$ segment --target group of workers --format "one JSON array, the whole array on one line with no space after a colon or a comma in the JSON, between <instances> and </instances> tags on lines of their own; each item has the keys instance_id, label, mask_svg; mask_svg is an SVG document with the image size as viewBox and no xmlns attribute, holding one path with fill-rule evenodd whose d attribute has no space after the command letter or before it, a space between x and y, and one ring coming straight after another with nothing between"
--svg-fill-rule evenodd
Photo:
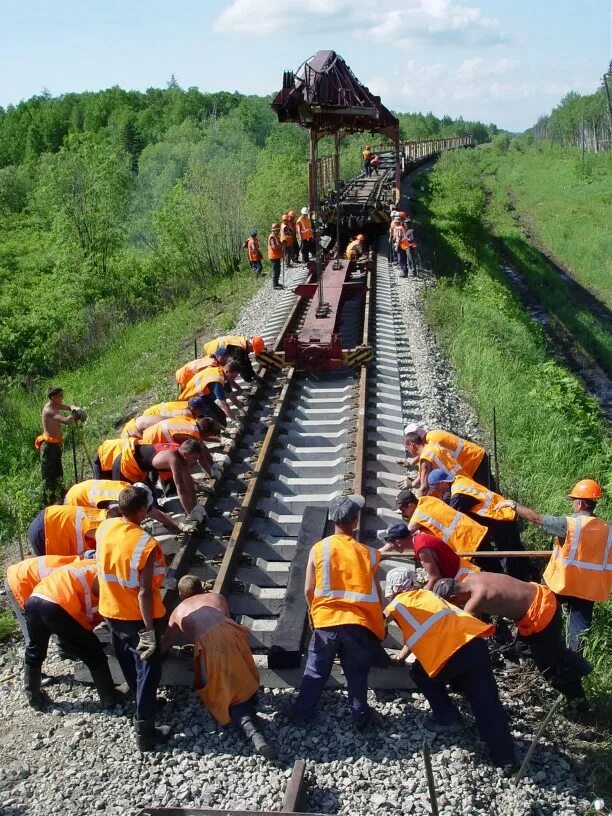
<instances>
[{"instance_id":1,"label":"group of workers","mask_svg":"<svg viewBox=\"0 0 612 816\"><path fill-rule=\"evenodd\" d=\"M437 733L462 726L462 715L447 688L465 695L493 762L510 773L517 763L509 723L500 699L487 643L504 619L515 622L517 647L531 658L548 682L566 696L569 711L581 717L589 711L581 680L592 668L581 652L596 602L608 600L612 578L612 527L593 514L602 489L593 479L582 479L569 493L573 514L562 517L543 515L499 494L484 447L448 431L409 424L404 430L407 475L397 496L398 520L380 533L378 547L365 546L354 537L366 500L356 495L334 497L328 509L335 532L312 546L307 564L304 594L313 631L299 693L288 715L293 724L306 725L313 719L336 656L340 660L347 684L349 710L356 727L364 731L377 724L366 698L371 667L404 666L432 709L426 727ZM35 517L27 533L34 556L9 567L4 584L25 638L24 687L29 704L43 710L50 704L42 669L51 636L57 636L62 657L85 662L104 708L130 699L135 701L134 723L139 749L148 751L169 739L169 727L156 725L157 693L164 657L178 636L193 652L195 686L209 711L221 725L234 724L261 755L273 759L277 750L267 741L256 713L259 675L249 647L247 630L232 620L225 597L205 590L196 575L186 575L177 583L180 602L163 628L166 613L161 592L166 567L161 544L145 529L148 516L174 532L195 532L205 516L191 471L197 463L214 479L221 475L222 463L214 461L205 443L240 427L236 412L243 396L235 378L239 372L246 384L259 381L248 356L266 348L262 337L223 336L203 345L203 355L177 370L178 400L152 406L126 424L119 438L101 443L93 466L94 478L71 486L62 503L49 504ZM61 477L61 426L86 419L83 409L64 404L62 389L52 388L42 414L43 438L38 438L45 491L57 490ZM533 561L524 557L517 518L537 524L557 539L540 584L533 572ZM187 518L180 523L158 507L156 489L172 480ZM102 644L92 630L104 622L127 685L115 686ZM382 559L408 557L417 564L391 568L382 586L378 571ZM390 623L396 624L402 648L392 654L383 647ZM563 637L561 606L568 607L568 644ZM416 566L424 571L420 586Z\"/></svg>"},{"instance_id":2,"label":"group of workers","mask_svg":"<svg viewBox=\"0 0 612 816\"><path fill-rule=\"evenodd\" d=\"M283 214L280 222L273 222L267 241L267 256L271 266L273 289L280 289L285 288L281 281L281 271L283 267L291 268L294 262L298 262L301 251L302 261L307 264L315 253L315 238L311 216L308 207L303 207L297 219L295 211L291 210ZM263 256L257 231L253 229L243 245L247 252L247 256L251 267L256 276L263 274Z\"/></svg>"},{"instance_id":3,"label":"group of workers","mask_svg":"<svg viewBox=\"0 0 612 816\"><path fill-rule=\"evenodd\" d=\"M379 175L380 157L372 152L371 145L367 145L362 152L363 170L366 177L370 178L373 172L377 175Z\"/></svg>"}]
</instances>

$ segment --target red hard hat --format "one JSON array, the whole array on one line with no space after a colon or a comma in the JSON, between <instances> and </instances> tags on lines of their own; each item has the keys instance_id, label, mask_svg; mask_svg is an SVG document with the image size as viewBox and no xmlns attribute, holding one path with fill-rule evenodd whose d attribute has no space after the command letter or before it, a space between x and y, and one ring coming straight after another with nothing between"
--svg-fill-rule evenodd
<instances>
[{"instance_id":1,"label":"red hard hat","mask_svg":"<svg viewBox=\"0 0 612 816\"><path fill-rule=\"evenodd\" d=\"M365 241L365 237L363 234L359 234L356 236L356 240L362 242L360 241Z\"/></svg>"},{"instance_id":2,"label":"red hard hat","mask_svg":"<svg viewBox=\"0 0 612 816\"><path fill-rule=\"evenodd\" d=\"M567 498L595 500L601 498L603 494L600 484L596 481L592 479L584 479L577 482L572 489L572 490Z\"/></svg>"}]
</instances>

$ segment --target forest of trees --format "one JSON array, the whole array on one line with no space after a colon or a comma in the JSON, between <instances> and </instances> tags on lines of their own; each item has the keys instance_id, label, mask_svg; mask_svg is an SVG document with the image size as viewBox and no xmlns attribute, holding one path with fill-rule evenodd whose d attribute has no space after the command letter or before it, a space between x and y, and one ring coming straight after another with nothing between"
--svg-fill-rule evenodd
<instances>
[{"instance_id":1,"label":"forest of trees","mask_svg":"<svg viewBox=\"0 0 612 816\"><path fill-rule=\"evenodd\" d=\"M265 238L269 226L285 209L302 207L306 200L307 132L291 125L279 125L267 99L226 92L204 94L194 87L183 91L173 78L166 89L150 89L143 93L116 88L53 98L47 92L0 111L0 379L21 384L79 364L102 348L114 327L161 311L205 284L210 276L235 274L245 261L241 245L248 230L257 227ZM482 142L494 131L481 124L419 114L400 114L403 138L474 133ZM343 140L341 163L346 176L356 171L363 134Z\"/></svg>"}]
</instances>

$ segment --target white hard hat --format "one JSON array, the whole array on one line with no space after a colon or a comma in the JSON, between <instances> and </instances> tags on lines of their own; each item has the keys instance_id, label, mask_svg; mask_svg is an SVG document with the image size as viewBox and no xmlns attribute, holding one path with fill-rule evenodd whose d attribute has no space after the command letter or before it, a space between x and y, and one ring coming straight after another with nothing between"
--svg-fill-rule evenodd
<instances>
[{"instance_id":1,"label":"white hard hat","mask_svg":"<svg viewBox=\"0 0 612 816\"><path fill-rule=\"evenodd\" d=\"M396 210L392 210L391 212L391 216L394 217L398 215L398 211Z\"/></svg>"},{"instance_id":2,"label":"white hard hat","mask_svg":"<svg viewBox=\"0 0 612 816\"><path fill-rule=\"evenodd\" d=\"M147 494L148 498L148 510L154 505L154 499L153 494L149 486L142 482L137 482L132 486L145 490Z\"/></svg>"},{"instance_id":3,"label":"white hard hat","mask_svg":"<svg viewBox=\"0 0 612 816\"><path fill-rule=\"evenodd\" d=\"M308 215L309 211L307 207L303 207L301 210L301 214L304 215Z\"/></svg>"},{"instance_id":4,"label":"white hard hat","mask_svg":"<svg viewBox=\"0 0 612 816\"><path fill-rule=\"evenodd\" d=\"M423 426L418 423L410 423L405 426L404 431L404 435L414 434L418 435L420 438L424 438L426 434L426 430Z\"/></svg>"}]
</instances>

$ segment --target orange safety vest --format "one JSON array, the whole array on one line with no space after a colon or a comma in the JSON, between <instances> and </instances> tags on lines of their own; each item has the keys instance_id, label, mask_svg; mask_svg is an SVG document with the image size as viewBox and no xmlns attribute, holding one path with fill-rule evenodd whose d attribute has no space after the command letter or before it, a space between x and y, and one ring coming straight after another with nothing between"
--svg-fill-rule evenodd
<instances>
[{"instance_id":1,"label":"orange safety vest","mask_svg":"<svg viewBox=\"0 0 612 816\"><path fill-rule=\"evenodd\" d=\"M314 235L311 222L310 217L305 215L301 215L297 220L296 225L302 240L312 239Z\"/></svg>"},{"instance_id":2,"label":"orange safety vest","mask_svg":"<svg viewBox=\"0 0 612 816\"><path fill-rule=\"evenodd\" d=\"M187 402L188 401L173 401L169 402L165 402L154 405L142 411L144 416L159 416L165 418L184 415L191 415Z\"/></svg>"},{"instance_id":3,"label":"orange safety vest","mask_svg":"<svg viewBox=\"0 0 612 816\"><path fill-rule=\"evenodd\" d=\"M175 417L164 420L145 430L143 434L143 444L161 444L174 442L176 436L190 437L201 442L201 435L195 420L184 417Z\"/></svg>"},{"instance_id":4,"label":"orange safety vest","mask_svg":"<svg viewBox=\"0 0 612 816\"><path fill-rule=\"evenodd\" d=\"M283 253L282 246L277 235L273 231L268 237L267 246L268 258L269 260L280 259L283 257Z\"/></svg>"},{"instance_id":5,"label":"orange safety vest","mask_svg":"<svg viewBox=\"0 0 612 816\"><path fill-rule=\"evenodd\" d=\"M139 482L145 481L148 475L147 471L141 468L136 459L135 450L140 441L133 439L122 440L123 444L121 451L121 459L120 470L123 478L132 484Z\"/></svg>"},{"instance_id":6,"label":"orange safety vest","mask_svg":"<svg viewBox=\"0 0 612 816\"><path fill-rule=\"evenodd\" d=\"M346 249L345 256L348 259L353 259L363 254L363 251L360 246L360 241L354 240L348 244Z\"/></svg>"},{"instance_id":7,"label":"orange safety vest","mask_svg":"<svg viewBox=\"0 0 612 816\"><path fill-rule=\"evenodd\" d=\"M153 585L153 618L161 618L165 612L160 590L165 576L165 559L160 546L157 541L139 526L122 518L112 518L100 525L96 534L96 558L100 591L99 610L105 618L124 620L142 620L138 599L141 572L151 553L155 553Z\"/></svg>"},{"instance_id":8,"label":"orange safety vest","mask_svg":"<svg viewBox=\"0 0 612 816\"><path fill-rule=\"evenodd\" d=\"M75 505L66 504L62 505L52 505L45 508L43 512L43 524L45 543L45 554L50 555L60 555L81 556L84 550L93 547L93 541L87 546L86 539L87 535L93 533L106 517L106 511L102 510L87 509Z\"/></svg>"},{"instance_id":9,"label":"orange safety vest","mask_svg":"<svg viewBox=\"0 0 612 816\"><path fill-rule=\"evenodd\" d=\"M366 627L383 641L385 630L381 604L374 577L380 561L380 552L376 549L365 546L348 535L334 534L314 544L314 562L316 578L314 596L310 610L315 629L337 625L356 624Z\"/></svg>"},{"instance_id":10,"label":"orange safety vest","mask_svg":"<svg viewBox=\"0 0 612 816\"><path fill-rule=\"evenodd\" d=\"M114 503L118 502L119 495L124 488L132 486L127 481L101 480L90 479L73 485L68 491L64 499L64 505L76 505L81 507L98 508L105 504Z\"/></svg>"},{"instance_id":11,"label":"orange safety vest","mask_svg":"<svg viewBox=\"0 0 612 816\"><path fill-rule=\"evenodd\" d=\"M227 348L231 346L246 350L248 339L246 336L237 336L230 335L226 336L222 336L208 342L203 347L203 356L214 354L221 346Z\"/></svg>"},{"instance_id":12,"label":"orange safety vest","mask_svg":"<svg viewBox=\"0 0 612 816\"><path fill-rule=\"evenodd\" d=\"M130 440L122 439L112 439L110 440L105 440L98 448L97 453L99 460L101 469L105 471L112 471L114 461L122 452L123 447Z\"/></svg>"},{"instance_id":13,"label":"orange safety vest","mask_svg":"<svg viewBox=\"0 0 612 816\"><path fill-rule=\"evenodd\" d=\"M60 437L55 437L50 435L45 432L36 437L34 443L34 447L38 450L40 450L42 443L46 442L50 444L62 444L64 438Z\"/></svg>"},{"instance_id":14,"label":"orange safety vest","mask_svg":"<svg viewBox=\"0 0 612 816\"><path fill-rule=\"evenodd\" d=\"M596 602L608 600L612 583L612 526L597 517L579 515L567 517L567 532L563 543L558 540L543 575L546 584L555 594L572 596Z\"/></svg>"},{"instance_id":15,"label":"orange safety vest","mask_svg":"<svg viewBox=\"0 0 612 816\"><path fill-rule=\"evenodd\" d=\"M211 356L206 356L189 362L177 370L175 374L176 380L181 389L185 388L193 376L200 371L211 366L218 367L218 363L215 357Z\"/></svg>"},{"instance_id":16,"label":"orange safety vest","mask_svg":"<svg viewBox=\"0 0 612 816\"><path fill-rule=\"evenodd\" d=\"M463 471L469 476L473 476L481 462L486 452L484 448L470 441L443 430L433 430L427 432L425 439L429 443L436 443L449 451L453 459L457 461L462 467Z\"/></svg>"},{"instance_id":17,"label":"orange safety vest","mask_svg":"<svg viewBox=\"0 0 612 816\"><path fill-rule=\"evenodd\" d=\"M437 675L452 656L462 647L477 637L489 637L493 632L495 627L480 620L429 591L420 589L401 593L386 607L385 613L391 616L400 628L405 643L415 655L424 669L431 678Z\"/></svg>"},{"instance_id":18,"label":"orange safety vest","mask_svg":"<svg viewBox=\"0 0 612 816\"><path fill-rule=\"evenodd\" d=\"M226 381L222 366L212 366L198 372L193 376L180 394L180 399L189 399L196 396L204 396L210 394L210 385L217 383L224 386Z\"/></svg>"},{"instance_id":19,"label":"orange safety vest","mask_svg":"<svg viewBox=\"0 0 612 816\"><path fill-rule=\"evenodd\" d=\"M258 238L249 237L246 242L246 246L249 262L255 262L261 260L262 256L259 243Z\"/></svg>"},{"instance_id":20,"label":"orange safety vest","mask_svg":"<svg viewBox=\"0 0 612 816\"><path fill-rule=\"evenodd\" d=\"M424 459L432 464L433 468L439 468L454 476L463 472L462 466L453 458L447 449L438 444L428 442L424 447L419 456L420 459Z\"/></svg>"},{"instance_id":21,"label":"orange safety vest","mask_svg":"<svg viewBox=\"0 0 612 816\"><path fill-rule=\"evenodd\" d=\"M457 582L461 582L469 575L475 572L481 572L481 569L475 564L466 558L460 557L460 564L456 574L455 574L454 578Z\"/></svg>"},{"instance_id":22,"label":"orange safety vest","mask_svg":"<svg viewBox=\"0 0 612 816\"><path fill-rule=\"evenodd\" d=\"M9 566L6 571L6 579L9 587L19 605L23 609L27 600L39 582L54 570L80 560L75 556L46 555L42 556L29 558Z\"/></svg>"},{"instance_id":23,"label":"orange safety vest","mask_svg":"<svg viewBox=\"0 0 612 816\"><path fill-rule=\"evenodd\" d=\"M98 599L92 588L97 576L96 560L86 559L54 571L42 580L36 587L31 597L38 597L58 605L80 624L84 629L92 630L103 620L98 612Z\"/></svg>"},{"instance_id":24,"label":"orange safety vest","mask_svg":"<svg viewBox=\"0 0 612 816\"><path fill-rule=\"evenodd\" d=\"M454 480L451 484L451 496L461 494L475 498L479 502L469 511L481 516L502 521L514 521L516 518L516 511L509 507L498 510L494 509L497 504L504 500L501 495L489 490L468 477L462 474L455 476Z\"/></svg>"},{"instance_id":25,"label":"orange safety vest","mask_svg":"<svg viewBox=\"0 0 612 816\"><path fill-rule=\"evenodd\" d=\"M136 421L137 417L131 419L124 425L120 434L120 438L124 440L130 438L134 438L138 439L142 438L142 432L138 429L136 425Z\"/></svg>"},{"instance_id":26,"label":"orange safety vest","mask_svg":"<svg viewBox=\"0 0 612 816\"><path fill-rule=\"evenodd\" d=\"M487 528L481 525L463 513L456 511L439 498L428 496L418 498L417 506L410 521L418 524L426 529L434 535L440 538L456 552L464 551L469 552L476 551L487 534Z\"/></svg>"}]
</instances>

